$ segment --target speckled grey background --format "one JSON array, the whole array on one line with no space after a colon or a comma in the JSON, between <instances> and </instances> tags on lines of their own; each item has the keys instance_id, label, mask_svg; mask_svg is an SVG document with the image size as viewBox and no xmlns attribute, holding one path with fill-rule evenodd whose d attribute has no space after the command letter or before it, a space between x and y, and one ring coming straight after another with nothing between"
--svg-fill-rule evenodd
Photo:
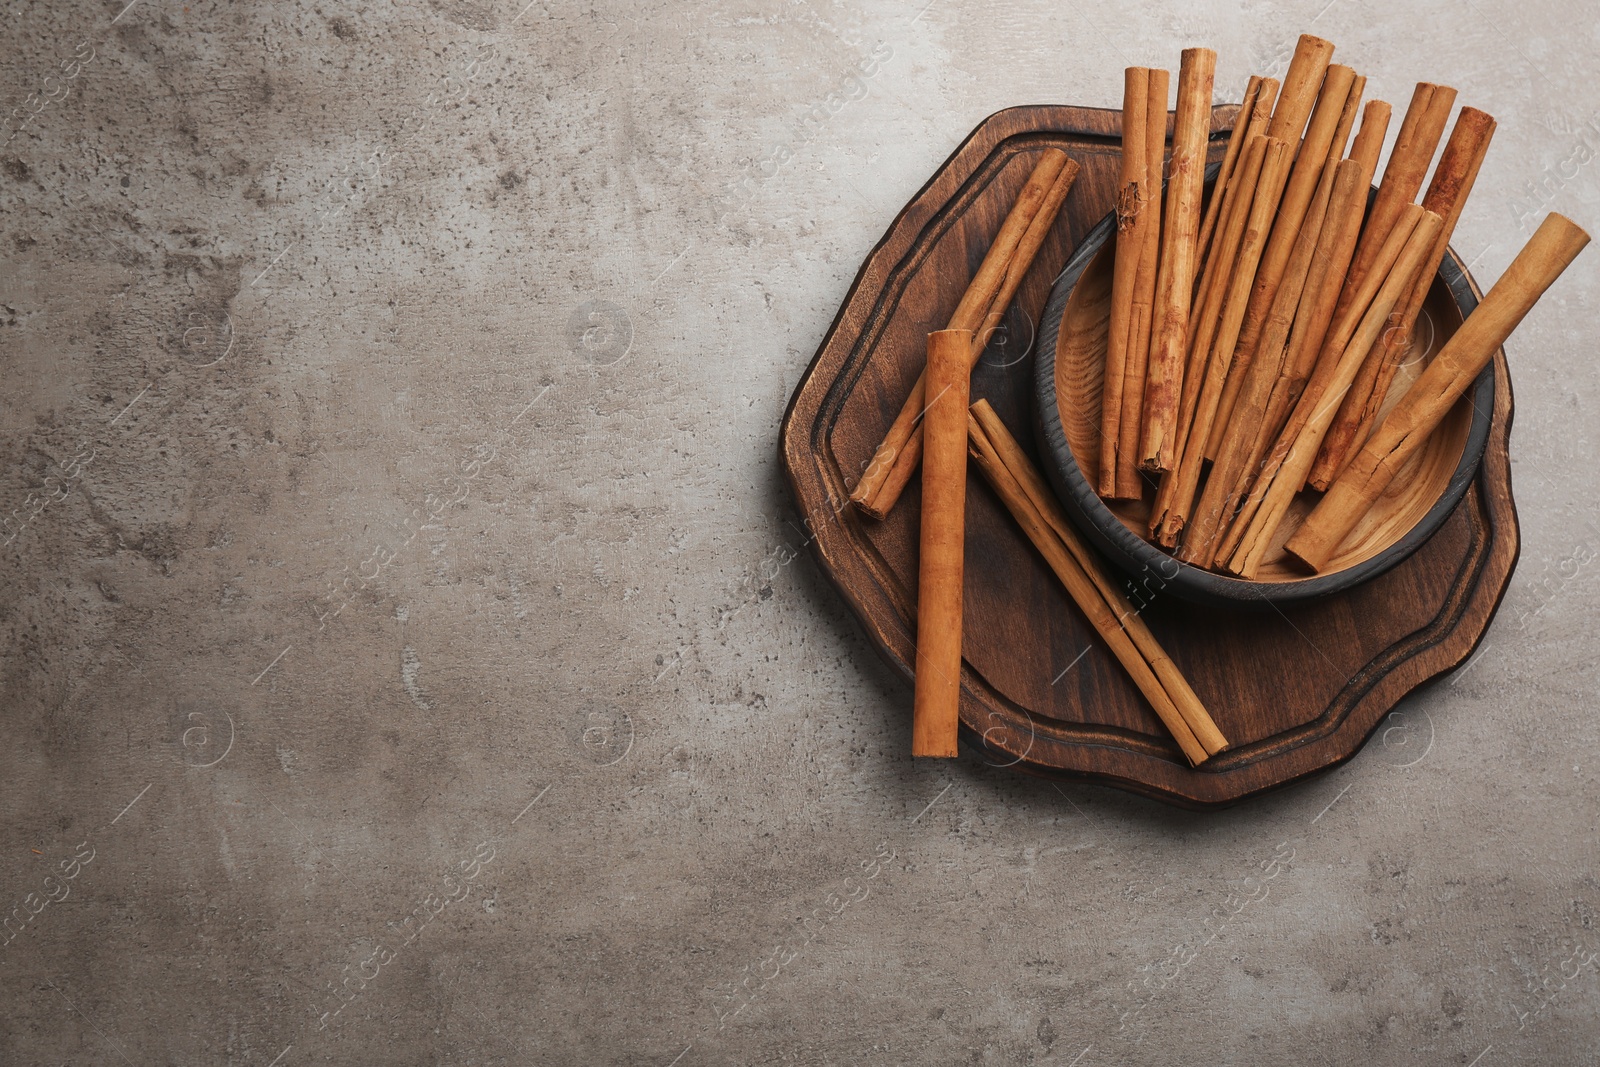
<instances>
[{"instance_id":1,"label":"speckled grey background","mask_svg":"<svg viewBox=\"0 0 1600 1067\"><path fill-rule=\"evenodd\" d=\"M472 0L235 4L13 3L0 49L6 144L0 151L0 812L0 1060L7 1064L1166 1064L1593 1064L1600 1035L1595 681L1597 370L1592 337L1600 254L1584 255L1512 340L1522 564L1478 657L1406 703L1353 762L1324 778L1220 814L1192 815L1110 791L1025 780L975 758L915 765L907 758L909 689L881 665L808 557L779 481L775 442L782 409L867 252L905 201L981 118L1016 102L1118 104L1124 64L1168 65L1192 43L1219 50L1219 96L1235 100L1248 72L1280 69L1299 31L1324 34L1400 112L1416 79L1449 81L1501 127L1454 243L1486 285L1499 275L1545 209L1597 222L1600 16L1580 3L1175 2L999 5L753 0L708 5Z\"/></svg>"}]
</instances>

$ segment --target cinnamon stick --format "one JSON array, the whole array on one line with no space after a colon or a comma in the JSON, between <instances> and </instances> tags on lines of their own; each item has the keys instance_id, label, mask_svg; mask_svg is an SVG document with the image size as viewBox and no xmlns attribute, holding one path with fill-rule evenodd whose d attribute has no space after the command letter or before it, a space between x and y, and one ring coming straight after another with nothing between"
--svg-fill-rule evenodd
<instances>
[{"instance_id":1,"label":"cinnamon stick","mask_svg":"<svg viewBox=\"0 0 1600 1067\"><path fill-rule=\"evenodd\" d=\"M1285 546L1290 553L1315 571L1324 569L1334 553L1395 476L1481 372L1529 310L1587 244L1590 236L1564 216L1550 213L1501 278L1413 384Z\"/></svg>"},{"instance_id":2,"label":"cinnamon stick","mask_svg":"<svg viewBox=\"0 0 1600 1067\"><path fill-rule=\"evenodd\" d=\"M1259 170L1248 167L1251 147L1264 138L1279 84L1274 78L1263 79L1245 131L1241 157L1224 186L1220 174L1212 195L1213 203L1221 202L1217 234L1208 256L1197 260L1197 284L1188 327L1189 359L1196 347L1207 351L1221 312L1221 306L1237 249L1237 243L1230 245L1226 239L1228 233L1241 231L1259 182Z\"/></svg>"},{"instance_id":3,"label":"cinnamon stick","mask_svg":"<svg viewBox=\"0 0 1600 1067\"><path fill-rule=\"evenodd\" d=\"M1220 484L1202 502L1202 522L1213 521L1203 553L1194 557L1208 567L1232 554L1251 523L1294 438L1275 444L1318 366L1337 358L1338 344L1327 344L1344 278L1358 242L1373 177L1391 113L1388 103L1374 100L1365 107L1361 126L1348 159L1338 165L1334 190L1284 356L1283 369L1269 396L1267 416L1253 434L1245 424L1229 447L1235 452L1219 458L1211 476ZM1217 467L1228 470L1226 478L1218 478ZM1208 507L1221 509L1216 515L1204 510Z\"/></svg>"},{"instance_id":4,"label":"cinnamon stick","mask_svg":"<svg viewBox=\"0 0 1600 1067\"><path fill-rule=\"evenodd\" d=\"M1372 259L1403 207L1413 202L1421 186L1446 125L1456 94L1455 89L1430 83L1419 83L1404 119L1355 257L1346 280L1345 293L1352 295L1363 280ZM1337 461L1343 457L1354 430L1353 424L1347 424L1326 439L1309 476L1312 485L1325 488L1337 468ZM1341 294L1341 310L1344 305L1345 294Z\"/></svg>"},{"instance_id":5,"label":"cinnamon stick","mask_svg":"<svg viewBox=\"0 0 1600 1067\"><path fill-rule=\"evenodd\" d=\"M912 748L913 756L952 757L958 755L966 468L966 415L970 376L968 357L973 339L970 330L946 330L928 334L926 380L929 399L922 423L925 445L922 486Z\"/></svg>"},{"instance_id":6,"label":"cinnamon stick","mask_svg":"<svg viewBox=\"0 0 1600 1067\"><path fill-rule=\"evenodd\" d=\"M1238 353L1235 357L1231 380L1238 382L1254 361L1257 347L1311 203L1326 168L1327 155L1346 111L1345 105L1356 77L1352 67L1328 64L1317 103L1291 173L1281 190L1269 243L1256 270L1244 319L1238 334Z\"/></svg>"},{"instance_id":7,"label":"cinnamon stick","mask_svg":"<svg viewBox=\"0 0 1600 1067\"><path fill-rule=\"evenodd\" d=\"M1154 304L1161 237L1160 214L1170 74L1165 69L1149 70L1146 123L1146 179L1139 196L1150 219L1134 285L1133 316L1124 380L1117 453L1117 477L1115 492L1116 499L1137 499L1142 495L1143 481L1137 467L1137 453L1142 422L1143 400L1148 355L1153 328Z\"/></svg>"},{"instance_id":8,"label":"cinnamon stick","mask_svg":"<svg viewBox=\"0 0 1600 1067\"><path fill-rule=\"evenodd\" d=\"M1247 141L1247 129L1264 81L1260 76L1250 75L1226 150L1213 185L1213 191L1202 221L1198 236L1196 260L1198 274L1203 276L1213 234L1221 213L1223 196ZM1272 90L1276 93L1276 81Z\"/></svg>"},{"instance_id":9,"label":"cinnamon stick","mask_svg":"<svg viewBox=\"0 0 1600 1067\"><path fill-rule=\"evenodd\" d=\"M1354 73L1349 67L1330 67L1331 43L1311 35L1301 35L1267 128L1267 136L1287 143L1291 162L1298 146L1300 162L1293 169L1268 167L1252 196L1251 212L1262 212L1277 244L1268 247L1263 261L1261 243L1240 246L1237 262L1222 257L1208 268L1206 309L1189 355L1180 407L1176 453L1181 463L1202 389L1200 379L1208 367L1228 368L1234 380L1244 373L1253 359L1261 325L1270 306L1322 168L1323 159L1338 126ZM1151 529L1158 543L1171 547L1187 514L1198 469L1160 491ZM1203 460L1216 409L1229 385L1226 373L1206 402L1207 436L1196 444ZM1229 290L1219 318L1213 319L1211 310L1224 289ZM1316 114L1303 144L1300 140L1315 101ZM1245 287L1245 304L1231 291L1241 284ZM1259 242L1267 242L1267 231L1262 231Z\"/></svg>"},{"instance_id":10,"label":"cinnamon stick","mask_svg":"<svg viewBox=\"0 0 1600 1067\"><path fill-rule=\"evenodd\" d=\"M1292 499L1304 483L1305 476L1342 397L1355 375L1361 359L1377 338L1419 263L1425 258L1442 223L1438 216L1414 204L1405 206L1378 257L1352 308L1366 307L1353 331L1339 323L1329 341L1339 341L1337 358L1324 362L1309 384L1280 440L1293 439L1253 518L1224 569L1237 576L1253 579Z\"/></svg>"},{"instance_id":11,"label":"cinnamon stick","mask_svg":"<svg viewBox=\"0 0 1600 1067\"><path fill-rule=\"evenodd\" d=\"M1312 271L1317 250L1324 250L1324 265L1335 258L1337 234L1345 226L1348 250L1353 250L1360 217L1357 210L1352 221L1349 206L1365 196L1360 162L1328 160L1326 189L1320 190L1308 215L1286 277L1275 298L1273 310L1257 346L1257 355L1245 376L1228 423L1215 425L1212 440L1222 435L1206 486L1194 511L1194 517L1177 555L1180 560L1202 567L1212 566L1218 536L1239 493L1238 485L1258 459L1256 443L1273 439L1288 411L1274 412L1272 401L1287 374L1288 337Z\"/></svg>"},{"instance_id":12,"label":"cinnamon stick","mask_svg":"<svg viewBox=\"0 0 1600 1067\"><path fill-rule=\"evenodd\" d=\"M1213 346L1230 285L1253 205L1258 198L1262 168L1265 162L1269 140L1265 135L1256 135L1247 146L1244 159L1237 171L1210 268L1200 286L1202 304L1191 318L1189 344L1185 365L1185 389L1180 405L1179 426L1183 425L1185 408L1192 413L1194 399L1193 387Z\"/></svg>"},{"instance_id":13,"label":"cinnamon stick","mask_svg":"<svg viewBox=\"0 0 1600 1067\"><path fill-rule=\"evenodd\" d=\"M1080 170L1079 163L1069 159L1058 174L1038 212L1034 216L1006 269L1004 280L974 335L968 366L976 365L1015 297L1039 249L1053 227L1060 209Z\"/></svg>"},{"instance_id":14,"label":"cinnamon stick","mask_svg":"<svg viewBox=\"0 0 1600 1067\"><path fill-rule=\"evenodd\" d=\"M1281 190L1292 159L1292 145L1271 136L1265 139L1265 158L1261 166L1260 181L1240 246L1217 335L1210 353L1185 382L1185 395L1195 397L1180 410L1177 465L1163 478L1151 520L1151 537L1159 544L1172 548L1186 521L1193 502L1218 401L1235 353L1235 346L1258 263L1278 203L1273 190Z\"/></svg>"},{"instance_id":15,"label":"cinnamon stick","mask_svg":"<svg viewBox=\"0 0 1600 1067\"><path fill-rule=\"evenodd\" d=\"M1331 243L1317 252L1307 282L1307 291L1318 295L1306 312L1305 330L1300 329L1301 319L1298 312L1285 361L1293 376L1294 389L1289 402L1296 400L1313 368L1335 319L1350 264L1360 240L1372 181L1393 110L1387 102L1374 100L1364 109L1362 125L1347 159L1359 164L1358 193L1344 205Z\"/></svg>"},{"instance_id":16,"label":"cinnamon stick","mask_svg":"<svg viewBox=\"0 0 1600 1067\"><path fill-rule=\"evenodd\" d=\"M1263 331L1263 336L1274 333L1274 327L1281 326L1283 334L1266 341L1256 338L1243 366L1230 375L1225 385L1205 453L1207 460L1216 461L1230 426L1237 399L1248 374L1263 374L1269 384L1280 369L1287 337L1304 290L1314 251L1325 219L1337 166L1344 153L1358 113L1366 82L1365 76L1356 75L1347 89L1343 108L1323 160L1321 175L1297 235L1295 248L1273 301ZM1258 372L1256 368L1257 352L1267 355L1267 367ZM1243 348L1250 329L1250 314L1248 310L1240 344ZM1257 412L1245 416L1246 425L1256 425Z\"/></svg>"},{"instance_id":17,"label":"cinnamon stick","mask_svg":"<svg viewBox=\"0 0 1600 1067\"><path fill-rule=\"evenodd\" d=\"M1146 129L1150 69L1142 67L1127 67L1125 73L1122 119L1122 148L1116 205L1117 227L1112 294L1104 381L1102 389L1101 450L1096 491L1108 499L1116 495L1123 393L1129 345L1133 331L1135 283L1152 219L1140 194L1146 183L1148 161Z\"/></svg>"},{"instance_id":18,"label":"cinnamon stick","mask_svg":"<svg viewBox=\"0 0 1600 1067\"><path fill-rule=\"evenodd\" d=\"M1229 744L1195 692L1118 587L1105 577L1090 551L1064 516L1039 474L985 400L972 405L968 428L970 454L999 496L1174 737L1187 760L1196 765Z\"/></svg>"},{"instance_id":19,"label":"cinnamon stick","mask_svg":"<svg viewBox=\"0 0 1600 1067\"><path fill-rule=\"evenodd\" d=\"M1173 464L1189 312L1192 296L1199 217L1216 55L1211 49L1191 48L1182 53L1168 185L1156 298L1158 330L1153 333L1147 368L1139 458L1140 468L1161 473Z\"/></svg>"},{"instance_id":20,"label":"cinnamon stick","mask_svg":"<svg viewBox=\"0 0 1600 1067\"><path fill-rule=\"evenodd\" d=\"M968 368L976 364L988 339L984 333L1002 317L1055 219L1080 167L1056 148L1044 151L950 320L950 328L969 330L975 334ZM921 460L922 442L918 426L924 399L924 378L920 374L901 410L850 498L861 512L881 520L894 505Z\"/></svg>"},{"instance_id":21,"label":"cinnamon stick","mask_svg":"<svg viewBox=\"0 0 1600 1067\"><path fill-rule=\"evenodd\" d=\"M1198 241L1196 261L1196 276L1199 281L1191 314L1204 302L1202 294L1211 274L1212 255L1216 247L1214 239L1231 209L1231 205L1241 186L1239 169L1246 150L1255 137L1264 133L1277 97L1279 86L1278 79L1251 76L1230 139L1228 150L1216 177ZM1190 333L1194 332L1194 321L1191 316Z\"/></svg>"},{"instance_id":22,"label":"cinnamon stick","mask_svg":"<svg viewBox=\"0 0 1600 1067\"><path fill-rule=\"evenodd\" d=\"M1331 42L1309 34L1301 34L1284 78L1278 102L1267 130L1267 135L1293 143L1298 142L1305 127L1329 66L1334 47Z\"/></svg>"},{"instance_id":23,"label":"cinnamon stick","mask_svg":"<svg viewBox=\"0 0 1600 1067\"><path fill-rule=\"evenodd\" d=\"M1264 554L1266 536L1275 529L1288 503L1304 484L1304 477L1322 440L1320 430L1313 445L1305 428L1314 417L1323 416L1324 427L1336 409L1342 392L1355 372L1357 356L1346 354L1351 339L1357 332L1373 301L1379 298L1381 283L1386 283L1414 230L1428 214L1415 204L1405 209L1375 261L1375 265L1352 304L1330 328L1308 379L1283 427L1256 464L1239 511L1217 548L1216 560L1233 559L1249 537L1261 541L1259 552Z\"/></svg>"},{"instance_id":24,"label":"cinnamon stick","mask_svg":"<svg viewBox=\"0 0 1600 1067\"><path fill-rule=\"evenodd\" d=\"M1439 160L1422 205L1445 219L1432 256L1425 260L1404 299L1400 302L1373 352L1368 355L1323 444L1323 454L1328 460L1313 468L1312 485L1325 490L1332 480L1327 472L1339 470L1370 433L1411 340L1413 328L1489 146L1496 124L1494 118L1476 108L1463 107Z\"/></svg>"}]
</instances>

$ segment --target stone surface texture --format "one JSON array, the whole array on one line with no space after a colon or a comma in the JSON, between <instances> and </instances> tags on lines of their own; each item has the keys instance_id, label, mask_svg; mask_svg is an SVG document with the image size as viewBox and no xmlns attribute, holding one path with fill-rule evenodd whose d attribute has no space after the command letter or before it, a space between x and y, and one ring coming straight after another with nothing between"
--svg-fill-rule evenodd
<instances>
[{"instance_id":1,"label":"stone surface texture","mask_svg":"<svg viewBox=\"0 0 1600 1067\"><path fill-rule=\"evenodd\" d=\"M0 1058L6 1064L1115 1064L1592 1064L1600 1041L1600 727L1595 714L1600 366L1591 356L1600 253L1583 255L1509 344L1517 401L1512 450L1524 555L1498 618L1470 664L1405 701L1356 759L1321 778L1217 814L1186 813L1112 790L1026 779L977 757L911 762L908 686L881 664L806 553L776 462L783 408L867 253L900 208L984 115L1028 101L1117 106L1125 64L1175 66L1183 46L1218 50L1218 100L1237 99L1249 72L1281 72L1298 32L1326 35L1400 116L1418 79L1448 82L1501 126L1453 243L1487 286L1550 209L1592 227L1600 213L1600 16L1583 4L1330 0L974 4L749 0L712 4L466 0L239 4L68 0L10 6L0 76L0 430Z\"/></svg>"}]
</instances>

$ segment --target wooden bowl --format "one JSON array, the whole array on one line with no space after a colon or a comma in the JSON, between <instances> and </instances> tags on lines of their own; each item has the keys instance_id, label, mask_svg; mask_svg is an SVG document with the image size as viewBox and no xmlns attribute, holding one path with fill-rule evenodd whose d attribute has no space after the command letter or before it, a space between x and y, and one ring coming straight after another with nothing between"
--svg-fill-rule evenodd
<instances>
[{"instance_id":1,"label":"wooden bowl","mask_svg":"<svg viewBox=\"0 0 1600 1067\"><path fill-rule=\"evenodd\" d=\"M1161 588L1193 602L1221 606L1261 606L1320 597L1344 590L1389 570L1416 550L1441 526L1463 498L1480 463L1489 436L1495 385L1492 365L1483 372L1343 544L1326 571L1313 575L1286 556L1281 547L1322 495L1305 489L1295 497L1255 580L1243 580L1184 564L1144 538L1155 493L1154 479L1146 479L1145 497L1137 501L1102 501L1082 472L1098 470L1102 387L1107 345L1116 217L1111 213L1086 235L1055 282L1042 316L1035 370L1036 430L1043 467L1064 507L1077 525L1115 564L1134 575L1157 576ZM1477 304L1465 270L1452 251L1445 256L1418 323L1417 342L1386 396L1386 412Z\"/></svg>"}]
</instances>

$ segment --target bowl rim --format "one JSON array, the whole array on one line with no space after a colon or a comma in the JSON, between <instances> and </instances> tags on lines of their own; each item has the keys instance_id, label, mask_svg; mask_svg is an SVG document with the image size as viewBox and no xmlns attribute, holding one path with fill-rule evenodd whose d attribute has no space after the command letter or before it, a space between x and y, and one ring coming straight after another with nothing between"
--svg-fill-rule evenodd
<instances>
[{"instance_id":1,"label":"bowl rim","mask_svg":"<svg viewBox=\"0 0 1600 1067\"><path fill-rule=\"evenodd\" d=\"M1114 210L1086 233L1055 280L1041 316L1034 366L1034 431L1047 477L1077 527L1122 569L1134 575L1156 573L1165 589L1190 602L1258 607L1321 598L1350 588L1383 574L1408 558L1439 529L1460 503L1478 471L1490 434L1495 390L1494 360L1482 371L1467 396L1474 410L1462 456L1439 498L1408 532L1371 558L1337 572L1281 582L1262 582L1225 576L1181 562L1128 529L1108 508L1078 466L1061 423L1055 388L1055 361L1061 321L1069 298L1088 265L1109 241L1116 222ZM1454 250L1448 247L1437 273L1465 319L1480 302L1471 281Z\"/></svg>"}]
</instances>

